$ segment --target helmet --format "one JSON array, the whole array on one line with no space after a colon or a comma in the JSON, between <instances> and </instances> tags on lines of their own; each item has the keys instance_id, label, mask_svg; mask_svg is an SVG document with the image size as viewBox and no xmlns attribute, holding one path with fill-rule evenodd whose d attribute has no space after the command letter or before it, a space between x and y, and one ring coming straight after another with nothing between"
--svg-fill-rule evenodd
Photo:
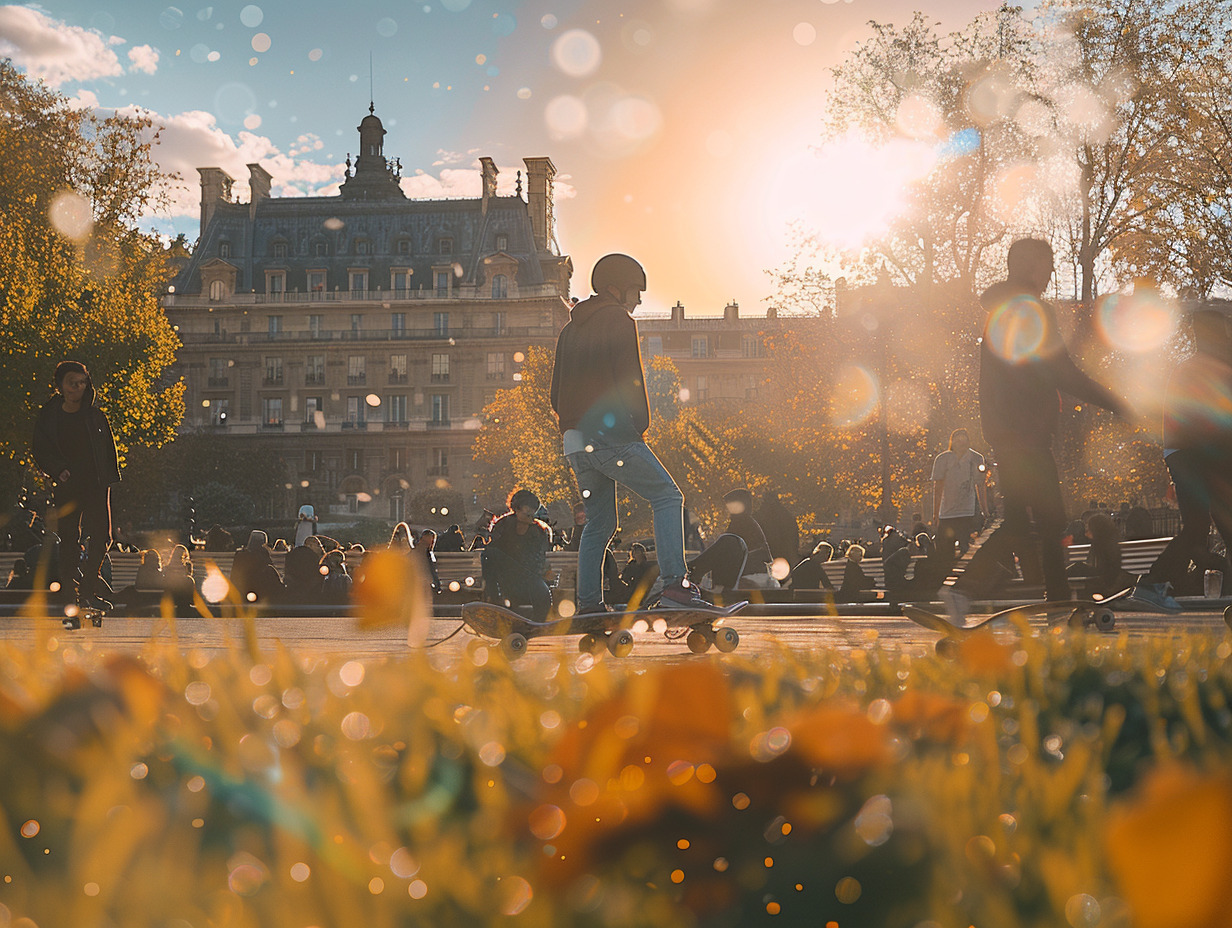
<instances>
[{"instance_id":1,"label":"helmet","mask_svg":"<svg viewBox=\"0 0 1232 928\"><path fill-rule=\"evenodd\" d=\"M622 291L633 289L644 291L647 286L645 271L635 259L623 254L609 254L600 259L593 268L591 278L592 290L596 293L602 293L611 285Z\"/></svg>"}]
</instances>

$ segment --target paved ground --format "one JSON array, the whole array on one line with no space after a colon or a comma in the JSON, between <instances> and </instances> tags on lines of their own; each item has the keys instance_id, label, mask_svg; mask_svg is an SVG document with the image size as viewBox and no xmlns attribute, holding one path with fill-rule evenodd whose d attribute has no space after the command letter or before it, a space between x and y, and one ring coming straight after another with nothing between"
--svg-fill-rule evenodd
<instances>
[{"instance_id":1,"label":"paved ground","mask_svg":"<svg viewBox=\"0 0 1232 928\"><path fill-rule=\"evenodd\" d=\"M941 636L897 616L786 616L736 616L728 622L740 635L739 653L747 657L780 653L784 647L801 653L824 649L865 647L874 641L920 654L930 650ZM111 617L101 629L64 630L57 619L50 617L4 616L0 618L0 640L33 643L50 636L60 643L73 641L90 650L138 652L154 638L176 641L182 649L217 650L244 643L244 623L236 619L180 618L173 628L162 619ZM399 655L408 651L406 628L360 629L352 617L258 618L254 623L259 642L264 648L280 642L288 647L366 657ZM1118 615L1118 625L1133 637L1166 634L1172 629L1201 630L1221 636L1228 632L1220 611L1189 611L1176 616ZM656 661L691 658L683 640L671 641L649 630L636 632L631 659ZM528 646L531 655L551 652L577 654L577 636L533 639ZM438 647L437 654L458 653L477 640L465 629ZM441 639L459 628L459 618L441 618L432 620L427 640Z\"/></svg>"}]
</instances>

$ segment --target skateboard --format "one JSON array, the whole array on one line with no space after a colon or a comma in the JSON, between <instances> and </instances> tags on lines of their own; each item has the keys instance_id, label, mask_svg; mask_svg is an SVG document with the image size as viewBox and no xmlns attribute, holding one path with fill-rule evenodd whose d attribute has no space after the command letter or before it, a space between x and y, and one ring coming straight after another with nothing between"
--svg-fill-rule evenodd
<instances>
[{"instance_id":1,"label":"skateboard","mask_svg":"<svg viewBox=\"0 0 1232 928\"><path fill-rule=\"evenodd\" d=\"M701 654L713 647L722 652L730 652L739 645L739 636L735 629L723 624L724 620L738 613L748 605L748 600L720 608L702 609L662 609L586 614L537 622L505 607L483 602L466 603L462 609L462 621L480 636L499 640L501 651L509 658L519 657L525 652L528 638L550 636L579 635L579 651L594 655L606 650L616 657L628 656L633 646L632 627L642 621L651 629L662 621L662 631L668 639L685 638L690 651Z\"/></svg>"},{"instance_id":2,"label":"skateboard","mask_svg":"<svg viewBox=\"0 0 1232 928\"><path fill-rule=\"evenodd\" d=\"M1112 604L1128 598L1133 588L1128 588L1098 601L1083 599L1035 602L1015 605L991 614L966 625L956 625L945 617L918 606L907 604L902 605L903 615L918 625L951 637L956 637L974 632L996 621L1042 616L1052 625L1064 624L1072 628L1092 627L1100 631L1110 631L1116 628L1116 609ZM1122 604L1121 609L1131 612ZM1131 611L1146 611L1140 608Z\"/></svg>"}]
</instances>

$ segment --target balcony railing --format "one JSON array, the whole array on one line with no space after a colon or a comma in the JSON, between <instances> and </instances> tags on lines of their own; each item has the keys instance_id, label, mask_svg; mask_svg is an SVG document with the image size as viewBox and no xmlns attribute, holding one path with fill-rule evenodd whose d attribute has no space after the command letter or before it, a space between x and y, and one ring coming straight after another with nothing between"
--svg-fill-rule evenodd
<instances>
[{"instance_id":1,"label":"balcony railing","mask_svg":"<svg viewBox=\"0 0 1232 928\"><path fill-rule=\"evenodd\" d=\"M351 330L322 330L315 333L309 330L269 332L194 332L184 326L180 326L178 333L182 341L189 344L246 344L331 341L394 342L464 339L513 338L515 339L555 338L558 330L552 326L497 326L467 325L447 328L427 328L396 330L375 329L355 331Z\"/></svg>"},{"instance_id":2,"label":"balcony railing","mask_svg":"<svg viewBox=\"0 0 1232 928\"><path fill-rule=\"evenodd\" d=\"M493 297L490 286L455 286L445 289L436 288L397 290L337 290L327 291L255 293L234 293L222 300L210 301L206 294L168 294L163 297L165 306L222 305L258 305L336 302L345 303L450 300L482 300L488 302L533 299L561 296L560 290L554 285L519 286L511 289L512 296Z\"/></svg>"},{"instance_id":3,"label":"balcony railing","mask_svg":"<svg viewBox=\"0 0 1232 928\"><path fill-rule=\"evenodd\" d=\"M229 378L226 376L219 377L215 376L210 376L207 381L208 388L225 388L229 387Z\"/></svg>"},{"instance_id":4,"label":"balcony railing","mask_svg":"<svg viewBox=\"0 0 1232 928\"><path fill-rule=\"evenodd\" d=\"M350 386L366 385L366 374L348 374L347 379L347 385Z\"/></svg>"},{"instance_id":5,"label":"balcony railing","mask_svg":"<svg viewBox=\"0 0 1232 928\"><path fill-rule=\"evenodd\" d=\"M364 420L344 420L341 427L345 430L351 429L358 430L367 430L367 422Z\"/></svg>"},{"instance_id":6,"label":"balcony railing","mask_svg":"<svg viewBox=\"0 0 1232 928\"><path fill-rule=\"evenodd\" d=\"M284 379L282 373L274 374L266 372L263 382L263 386L279 386L283 385Z\"/></svg>"},{"instance_id":7,"label":"balcony railing","mask_svg":"<svg viewBox=\"0 0 1232 928\"><path fill-rule=\"evenodd\" d=\"M392 385L405 384L408 382L408 373L401 372L390 371L388 382Z\"/></svg>"},{"instance_id":8,"label":"balcony railing","mask_svg":"<svg viewBox=\"0 0 1232 928\"><path fill-rule=\"evenodd\" d=\"M325 381L325 377L324 372L309 372L305 374L304 382L306 386L314 386L323 385Z\"/></svg>"}]
</instances>

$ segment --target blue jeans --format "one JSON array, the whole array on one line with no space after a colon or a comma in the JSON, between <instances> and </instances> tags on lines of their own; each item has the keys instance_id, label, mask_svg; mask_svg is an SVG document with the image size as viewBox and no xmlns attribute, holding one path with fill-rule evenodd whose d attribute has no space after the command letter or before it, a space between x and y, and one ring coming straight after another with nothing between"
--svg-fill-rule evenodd
<instances>
[{"instance_id":1,"label":"blue jeans","mask_svg":"<svg viewBox=\"0 0 1232 928\"><path fill-rule=\"evenodd\" d=\"M646 500L652 506L655 543L661 581L666 587L685 578L683 510L683 494L649 447L640 441L622 445L602 445L596 441L591 444L592 450L572 453L566 456L582 492L587 518L580 540L578 560L577 598L579 607L591 607L603 601L602 568L604 554L618 526L616 502L617 483Z\"/></svg>"}]
</instances>

